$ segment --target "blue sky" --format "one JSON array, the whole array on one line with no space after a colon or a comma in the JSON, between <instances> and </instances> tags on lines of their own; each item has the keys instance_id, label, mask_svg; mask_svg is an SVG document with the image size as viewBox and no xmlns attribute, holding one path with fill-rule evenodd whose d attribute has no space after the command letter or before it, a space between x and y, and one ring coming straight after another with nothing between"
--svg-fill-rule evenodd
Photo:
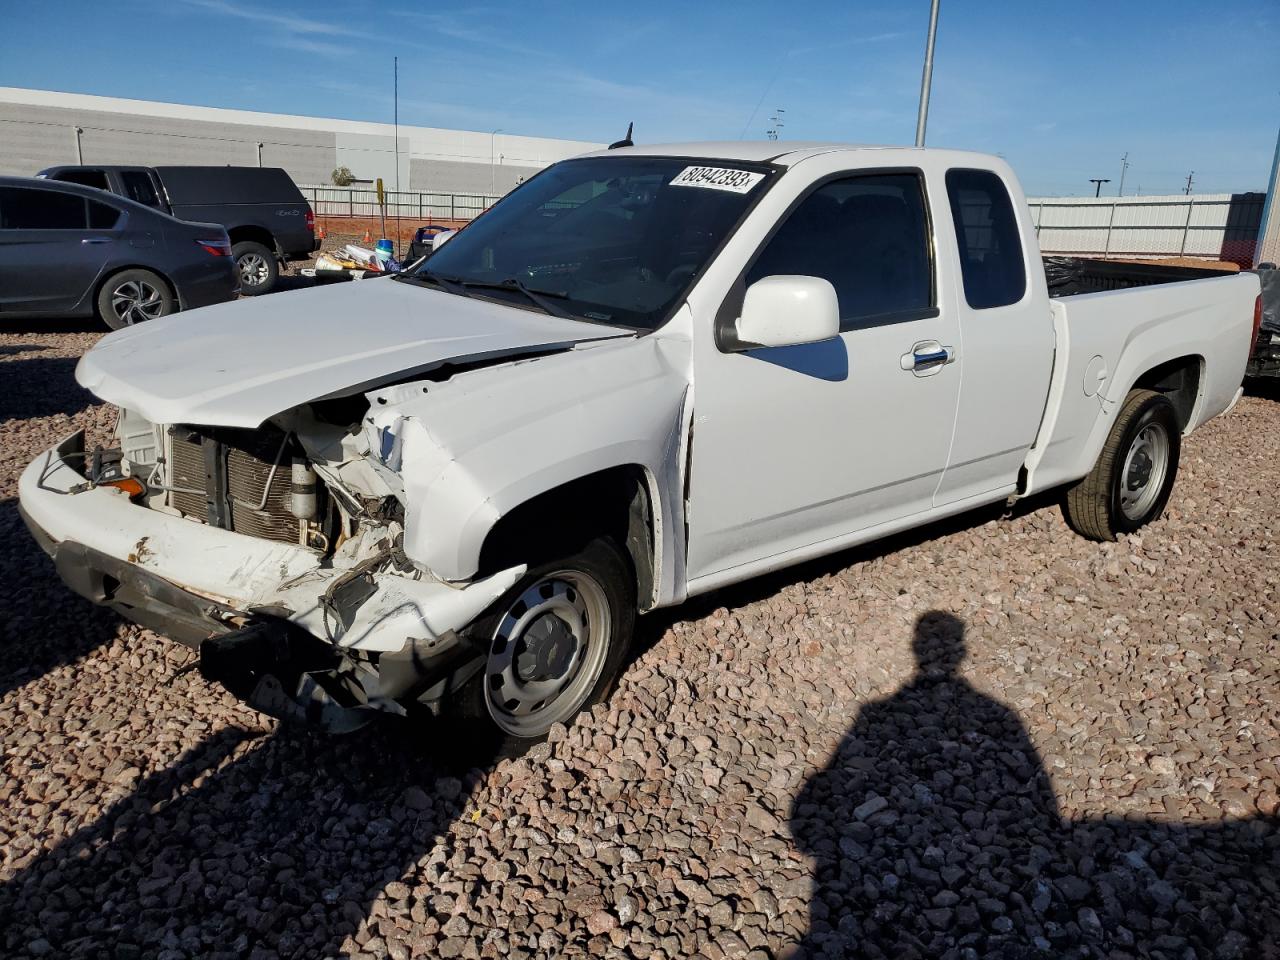
<instances>
[{"instance_id":1,"label":"blue sky","mask_svg":"<svg viewBox=\"0 0 1280 960\"><path fill-rule=\"evenodd\" d=\"M786 111L782 139L908 144L913 138L928 2L924 0L799 3L595 2L450 4L300 2L296 0L70 0L52 5L0 0L0 84L276 112L390 121L392 56L400 56L400 118L407 123L603 141L617 138L634 119L637 141L762 138L779 106ZM1280 116L1280 3L1243 0L1238 3L942 0L928 144L1002 153L1013 163L1031 194L1091 194L1090 177L1111 177L1115 192L1125 151L1131 159L1124 192L1179 192L1192 169L1197 193L1265 188ZM361 8L378 12L364 22L356 18Z\"/></svg>"}]
</instances>

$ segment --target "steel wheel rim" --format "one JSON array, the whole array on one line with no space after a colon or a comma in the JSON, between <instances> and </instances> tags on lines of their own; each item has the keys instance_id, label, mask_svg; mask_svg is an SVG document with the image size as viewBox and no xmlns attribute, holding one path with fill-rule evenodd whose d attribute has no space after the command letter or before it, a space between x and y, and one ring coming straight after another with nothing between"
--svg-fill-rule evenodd
<instances>
[{"instance_id":1,"label":"steel wheel rim","mask_svg":"<svg viewBox=\"0 0 1280 960\"><path fill-rule=\"evenodd\" d=\"M266 282L269 275L269 268L266 260L262 255L255 253L248 253L238 257L237 264L242 282L253 287Z\"/></svg>"},{"instance_id":2,"label":"steel wheel rim","mask_svg":"<svg viewBox=\"0 0 1280 960\"><path fill-rule=\"evenodd\" d=\"M541 736L556 722L565 722L583 706L601 675L611 639L612 620L607 596L597 580L579 571L560 571L544 576L521 593L500 619L490 643L483 681L486 707L494 722L507 733L525 737Z\"/></svg>"},{"instance_id":3,"label":"steel wheel rim","mask_svg":"<svg viewBox=\"0 0 1280 960\"><path fill-rule=\"evenodd\" d=\"M1151 422L1144 426L1135 437L1127 452L1122 469L1120 483L1120 507L1126 518L1135 521L1142 519L1151 509L1160 495L1168 470L1170 443L1166 427L1156 422Z\"/></svg>"},{"instance_id":4,"label":"steel wheel rim","mask_svg":"<svg viewBox=\"0 0 1280 960\"><path fill-rule=\"evenodd\" d=\"M145 281L133 280L121 284L112 291L111 298L112 311L118 320L127 325L158 318L164 314L164 301L161 292L153 285Z\"/></svg>"}]
</instances>

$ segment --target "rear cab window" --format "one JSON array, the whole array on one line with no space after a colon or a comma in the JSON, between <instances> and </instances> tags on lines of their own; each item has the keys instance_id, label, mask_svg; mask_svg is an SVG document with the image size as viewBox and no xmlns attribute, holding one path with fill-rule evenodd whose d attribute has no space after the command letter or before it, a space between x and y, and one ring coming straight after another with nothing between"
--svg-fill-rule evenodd
<instances>
[{"instance_id":1,"label":"rear cab window","mask_svg":"<svg viewBox=\"0 0 1280 960\"><path fill-rule=\"evenodd\" d=\"M1023 299L1026 291L1026 269L1021 236L1008 190L998 175L988 170L957 168L948 171L945 179L959 253L966 301L972 309L987 309L1014 304Z\"/></svg>"},{"instance_id":2,"label":"rear cab window","mask_svg":"<svg viewBox=\"0 0 1280 960\"><path fill-rule=\"evenodd\" d=\"M160 204L158 196L150 177L145 171L133 170L124 170L119 173L123 195L128 198L149 207L158 208Z\"/></svg>"},{"instance_id":3,"label":"rear cab window","mask_svg":"<svg viewBox=\"0 0 1280 960\"><path fill-rule=\"evenodd\" d=\"M63 182L67 182L90 187L106 191L110 190L107 176L105 171L100 169L76 169L58 172L52 179Z\"/></svg>"}]
</instances>

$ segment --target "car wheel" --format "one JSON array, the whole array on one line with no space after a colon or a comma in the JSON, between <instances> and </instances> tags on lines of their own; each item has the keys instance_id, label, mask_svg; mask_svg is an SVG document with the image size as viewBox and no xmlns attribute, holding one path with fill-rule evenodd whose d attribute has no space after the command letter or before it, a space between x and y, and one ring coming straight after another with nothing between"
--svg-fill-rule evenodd
<instances>
[{"instance_id":1,"label":"car wheel","mask_svg":"<svg viewBox=\"0 0 1280 960\"><path fill-rule=\"evenodd\" d=\"M492 747L496 755L515 756L546 737L553 724L570 722L578 713L603 699L611 688L633 638L636 605L634 580L626 554L612 539L599 538L568 555L534 567L466 631L467 639L484 653L484 667L445 704L446 717L465 722L459 733L473 743Z\"/></svg>"},{"instance_id":2,"label":"car wheel","mask_svg":"<svg viewBox=\"0 0 1280 960\"><path fill-rule=\"evenodd\" d=\"M109 278L100 291L97 302L99 316L111 329L116 330L141 322L165 316L176 311L177 302L167 283L158 274L141 268L123 271Z\"/></svg>"},{"instance_id":3,"label":"car wheel","mask_svg":"<svg viewBox=\"0 0 1280 960\"><path fill-rule=\"evenodd\" d=\"M1174 406L1165 395L1149 390L1133 390L1127 397L1097 461L1089 475L1067 491L1063 507L1068 524L1078 533L1093 540L1114 541L1120 534L1134 531L1158 518L1165 508L1173 487L1180 456L1180 426Z\"/></svg>"},{"instance_id":4,"label":"car wheel","mask_svg":"<svg viewBox=\"0 0 1280 960\"><path fill-rule=\"evenodd\" d=\"M233 245L232 252L237 268L241 294L254 295L268 292L275 286L279 273L279 266L275 255L263 244L253 241L242 241Z\"/></svg>"}]
</instances>

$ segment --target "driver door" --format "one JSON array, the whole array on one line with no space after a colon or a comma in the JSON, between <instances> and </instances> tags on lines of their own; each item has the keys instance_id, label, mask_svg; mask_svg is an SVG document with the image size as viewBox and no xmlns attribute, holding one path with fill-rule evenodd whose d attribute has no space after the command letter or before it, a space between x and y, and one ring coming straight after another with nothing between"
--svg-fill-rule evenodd
<instances>
[{"instance_id":1,"label":"driver door","mask_svg":"<svg viewBox=\"0 0 1280 960\"><path fill-rule=\"evenodd\" d=\"M828 552L853 535L932 509L932 497L947 463L960 384L959 331L956 307L938 299L924 175L918 169L834 174L799 198L750 264L720 316L734 322L746 286L769 275L794 274L826 278L836 288L842 327L838 338L814 344L732 351L703 337L697 353L689 503L689 591L730 581L806 556Z\"/></svg>"}]
</instances>

